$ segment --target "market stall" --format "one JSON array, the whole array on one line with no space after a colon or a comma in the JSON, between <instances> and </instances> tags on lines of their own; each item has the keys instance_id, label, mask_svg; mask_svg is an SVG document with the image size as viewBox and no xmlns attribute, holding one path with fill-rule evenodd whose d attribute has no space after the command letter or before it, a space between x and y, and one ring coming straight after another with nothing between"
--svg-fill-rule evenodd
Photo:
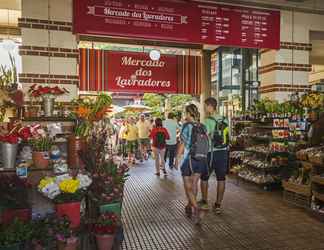
<instances>
[{"instance_id":1,"label":"market stall","mask_svg":"<svg viewBox=\"0 0 324 250\"><path fill-rule=\"evenodd\" d=\"M34 84L30 89L29 94L35 98L34 103L38 105L38 111L33 113L28 111L31 106L26 106L25 116L20 119L13 117L10 123L1 123L1 127L0 204L0 249L96 249L111 249L119 245L123 235L121 220L121 214L124 183L127 177L128 167L117 159L113 154L111 139L112 129L109 119L109 114L112 110L112 98L104 93L92 99L84 98L75 100L63 109L55 103L56 96L67 94L67 90L56 87L41 87Z\"/></svg>"},{"instance_id":2,"label":"market stall","mask_svg":"<svg viewBox=\"0 0 324 250\"><path fill-rule=\"evenodd\" d=\"M322 219L324 214L324 198L323 200L324 188L323 182L324 174L323 163L324 155L323 138L324 140L323 121L324 95L319 93L308 93L299 98L282 103L266 99L257 102L253 108L245 113L233 118L232 123L232 135L231 172L240 179L254 183L261 186L266 190L271 190L274 188L283 188L284 199L291 204L302 207L316 215L317 217Z\"/></svg>"}]
</instances>

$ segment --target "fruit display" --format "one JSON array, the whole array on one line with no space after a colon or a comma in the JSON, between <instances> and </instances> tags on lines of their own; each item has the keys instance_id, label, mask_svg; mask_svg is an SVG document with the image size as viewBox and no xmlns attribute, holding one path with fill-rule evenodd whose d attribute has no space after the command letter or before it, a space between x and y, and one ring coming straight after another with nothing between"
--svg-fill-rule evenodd
<instances>
[{"instance_id":1,"label":"fruit display","mask_svg":"<svg viewBox=\"0 0 324 250\"><path fill-rule=\"evenodd\" d=\"M268 184L276 182L276 180L279 178L271 174L267 174L259 173L252 171L248 169L244 169L239 172L238 176L246 180L251 181L257 184Z\"/></svg>"},{"instance_id":2,"label":"fruit display","mask_svg":"<svg viewBox=\"0 0 324 250\"><path fill-rule=\"evenodd\" d=\"M315 110L320 109L324 107L324 98L323 94L315 92L311 92L313 93L305 94L306 95L302 96L301 101L302 106L311 110Z\"/></svg>"}]
</instances>

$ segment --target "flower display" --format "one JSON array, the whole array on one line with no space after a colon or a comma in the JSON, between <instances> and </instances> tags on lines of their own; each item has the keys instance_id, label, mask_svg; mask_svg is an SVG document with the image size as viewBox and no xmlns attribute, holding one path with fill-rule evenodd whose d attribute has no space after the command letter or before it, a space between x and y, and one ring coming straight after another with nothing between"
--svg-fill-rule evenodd
<instances>
[{"instance_id":1,"label":"flower display","mask_svg":"<svg viewBox=\"0 0 324 250\"><path fill-rule=\"evenodd\" d=\"M96 223L94 223L92 231L96 234L104 235L117 233L116 232L120 223L119 218L116 214L110 212L106 212L106 213L101 214L97 220Z\"/></svg>"},{"instance_id":2,"label":"flower display","mask_svg":"<svg viewBox=\"0 0 324 250\"><path fill-rule=\"evenodd\" d=\"M33 126L21 126L21 124L16 124L12 130L11 128L11 131L5 134L0 135L0 142L3 142L12 144L16 144L20 142L21 141L26 141L30 139L32 135Z\"/></svg>"},{"instance_id":3,"label":"flower display","mask_svg":"<svg viewBox=\"0 0 324 250\"><path fill-rule=\"evenodd\" d=\"M28 92L31 96L35 98L45 96L57 96L65 94L70 92L67 89L63 88L59 88L58 86L52 87L38 85L34 84L35 85L32 85L28 91Z\"/></svg>"},{"instance_id":4,"label":"flower display","mask_svg":"<svg viewBox=\"0 0 324 250\"><path fill-rule=\"evenodd\" d=\"M38 190L45 196L52 200L54 200L59 203L62 200L70 200L70 201L83 199L83 192L92 184L92 179L87 175L83 174L79 174L75 177L68 174L64 174L54 177L45 177L41 179L38 186Z\"/></svg>"}]
</instances>

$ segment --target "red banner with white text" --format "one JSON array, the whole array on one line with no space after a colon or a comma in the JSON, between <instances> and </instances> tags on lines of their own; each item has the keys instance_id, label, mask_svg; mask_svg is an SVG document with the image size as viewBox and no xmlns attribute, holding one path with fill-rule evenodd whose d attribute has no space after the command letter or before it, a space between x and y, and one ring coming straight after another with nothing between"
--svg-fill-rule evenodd
<instances>
[{"instance_id":1,"label":"red banner with white text","mask_svg":"<svg viewBox=\"0 0 324 250\"><path fill-rule=\"evenodd\" d=\"M148 53L120 52L114 51L87 49L80 49L80 55L79 70L80 80L79 89L82 91L98 91L121 92L152 93L179 93L195 95L199 95L201 90L201 57L197 56L167 55L161 55L160 59L156 61L151 60Z\"/></svg>"},{"instance_id":2,"label":"red banner with white text","mask_svg":"<svg viewBox=\"0 0 324 250\"><path fill-rule=\"evenodd\" d=\"M145 0L138 0L134 1L126 0L74 0L74 13L73 28L75 33L91 35L101 35L152 40L182 43L219 45L258 48L280 49L280 11L251 8L213 3L206 3L195 1Z\"/></svg>"}]
</instances>

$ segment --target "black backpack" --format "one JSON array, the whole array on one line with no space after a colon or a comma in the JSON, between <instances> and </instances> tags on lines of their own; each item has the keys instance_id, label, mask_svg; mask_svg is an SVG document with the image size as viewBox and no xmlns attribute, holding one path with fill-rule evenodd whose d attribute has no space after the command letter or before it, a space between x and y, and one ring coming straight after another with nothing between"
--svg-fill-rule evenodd
<instances>
[{"instance_id":1,"label":"black backpack","mask_svg":"<svg viewBox=\"0 0 324 250\"><path fill-rule=\"evenodd\" d=\"M223 116L222 120L218 121L213 117L209 117L206 119L210 119L214 121L215 121L215 126L213 134L212 140L211 140L214 147L222 147L226 146L227 142L224 141L224 130L229 126L225 123L225 119Z\"/></svg>"},{"instance_id":2,"label":"black backpack","mask_svg":"<svg viewBox=\"0 0 324 250\"><path fill-rule=\"evenodd\" d=\"M192 127L191 144L190 155L192 159L199 161L207 161L207 157L209 150L209 141L206 127L201 123L187 123L184 127L190 124L194 127Z\"/></svg>"}]
</instances>

